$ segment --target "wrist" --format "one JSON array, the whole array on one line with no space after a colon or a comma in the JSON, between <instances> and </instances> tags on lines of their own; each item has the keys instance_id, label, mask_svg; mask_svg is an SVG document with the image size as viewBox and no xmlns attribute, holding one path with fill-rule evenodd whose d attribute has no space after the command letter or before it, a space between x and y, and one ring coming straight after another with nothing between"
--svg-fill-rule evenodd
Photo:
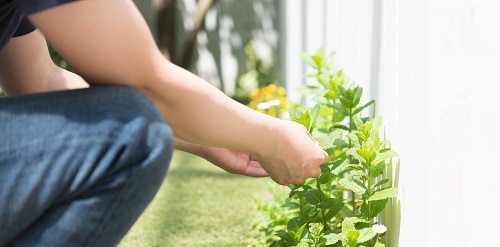
<instances>
[{"instance_id":1,"label":"wrist","mask_svg":"<svg viewBox=\"0 0 500 247\"><path fill-rule=\"evenodd\" d=\"M175 139L174 137L174 143L175 149L179 150L193 154L198 155L201 153L202 153L202 145L198 144L196 144L180 139L176 137Z\"/></svg>"},{"instance_id":2,"label":"wrist","mask_svg":"<svg viewBox=\"0 0 500 247\"><path fill-rule=\"evenodd\" d=\"M270 116L264 115L266 121L262 121L263 124L256 129L254 133L253 150L250 152L261 157L268 157L274 154L278 148L281 133L284 126L284 121Z\"/></svg>"}]
</instances>

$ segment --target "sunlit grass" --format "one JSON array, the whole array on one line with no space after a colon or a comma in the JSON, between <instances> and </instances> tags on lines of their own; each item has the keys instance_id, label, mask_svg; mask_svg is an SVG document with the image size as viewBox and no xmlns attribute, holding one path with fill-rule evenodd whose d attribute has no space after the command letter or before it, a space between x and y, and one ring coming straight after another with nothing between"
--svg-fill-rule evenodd
<instances>
[{"instance_id":1,"label":"sunlit grass","mask_svg":"<svg viewBox=\"0 0 500 247\"><path fill-rule=\"evenodd\" d=\"M251 230L252 223L256 210L252 200L257 196L262 196L267 193L265 180L252 178L229 174L201 159L181 152L175 152L168 174L158 193L153 201L119 245L120 247L183 246L247 246L243 244L253 237Z\"/></svg>"}]
</instances>

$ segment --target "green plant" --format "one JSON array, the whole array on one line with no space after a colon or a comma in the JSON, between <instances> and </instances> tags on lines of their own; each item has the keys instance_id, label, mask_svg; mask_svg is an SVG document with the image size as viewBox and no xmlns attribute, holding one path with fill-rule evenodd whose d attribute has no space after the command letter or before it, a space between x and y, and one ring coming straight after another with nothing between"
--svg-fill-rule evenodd
<instances>
[{"instance_id":1,"label":"green plant","mask_svg":"<svg viewBox=\"0 0 500 247\"><path fill-rule=\"evenodd\" d=\"M277 235L278 232L285 230L289 218L294 217L296 210L284 207L282 207L286 200L290 191L287 187L281 186L275 183L271 180L268 180L267 189L270 193L271 198L269 199L255 198L254 202L257 207L258 213L253 223L253 230L257 231L258 238L252 239L248 244L252 246L271 246L278 243L280 239Z\"/></svg>"},{"instance_id":2,"label":"green plant","mask_svg":"<svg viewBox=\"0 0 500 247\"><path fill-rule=\"evenodd\" d=\"M386 233L380 230L378 216L385 207L389 199L397 196L397 188L391 187L390 179L381 179L387 165L398 154L391 150L389 141L380 139L380 130L382 123L382 117L369 118L365 113L369 107L375 105L375 101L371 100L364 104L361 103L363 89L351 81L342 70L335 70L333 63L333 53L326 57L322 49L312 56L303 55L305 62L317 71L309 77L315 78L319 85L307 85L300 89L306 94L313 95L312 99L317 102L312 108L305 107L290 109L290 119L304 125L320 144L323 149L329 153L329 161L321 166L322 172L318 178L307 179L303 184L289 186L291 190L288 198L282 207L295 210L295 215L289 219L284 230L277 234L280 238L278 246L371 246L385 246L379 238Z\"/></svg>"},{"instance_id":3,"label":"green plant","mask_svg":"<svg viewBox=\"0 0 500 247\"><path fill-rule=\"evenodd\" d=\"M269 56L262 57L257 54L253 41L248 41L245 45L244 50L246 57L246 72L240 75L237 79L235 91L234 99L244 104L248 104L250 101L249 95L251 95L253 90L265 87L271 84L276 84L277 79L275 74L273 71L275 66L274 61L274 54L270 54Z\"/></svg>"},{"instance_id":4,"label":"green plant","mask_svg":"<svg viewBox=\"0 0 500 247\"><path fill-rule=\"evenodd\" d=\"M48 44L49 53L51 58L55 64L61 68L71 71L73 71L71 67L68 64L50 44Z\"/></svg>"}]
</instances>

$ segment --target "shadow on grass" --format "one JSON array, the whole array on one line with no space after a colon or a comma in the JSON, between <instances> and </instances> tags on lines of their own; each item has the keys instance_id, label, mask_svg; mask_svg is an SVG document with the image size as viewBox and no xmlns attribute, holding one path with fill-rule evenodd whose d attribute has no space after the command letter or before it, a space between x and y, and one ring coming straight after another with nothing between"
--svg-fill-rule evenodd
<instances>
[{"instance_id":1,"label":"shadow on grass","mask_svg":"<svg viewBox=\"0 0 500 247\"><path fill-rule=\"evenodd\" d=\"M265 180L245 177L240 175L229 174L222 170L197 157L180 152L176 152L173 159L167 176L155 198L151 204L122 242L119 247L132 246L243 246L242 241L252 237L250 231L256 208L253 203L255 196L266 190Z\"/></svg>"}]
</instances>

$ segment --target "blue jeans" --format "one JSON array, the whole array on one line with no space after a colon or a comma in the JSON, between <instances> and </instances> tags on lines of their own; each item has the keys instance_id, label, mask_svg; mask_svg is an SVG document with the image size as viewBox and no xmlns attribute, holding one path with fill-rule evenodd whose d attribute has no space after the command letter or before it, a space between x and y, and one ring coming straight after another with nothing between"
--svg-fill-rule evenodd
<instances>
[{"instance_id":1,"label":"blue jeans","mask_svg":"<svg viewBox=\"0 0 500 247\"><path fill-rule=\"evenodd\" d=\"M173 151L173 138L171 130L150 100L138 91L124 87L99 86L86 89L37 94L0 99L0 246L40 246L45 247L116 246L152 199L164 178Z\"/></svg>"}]
</instances>

